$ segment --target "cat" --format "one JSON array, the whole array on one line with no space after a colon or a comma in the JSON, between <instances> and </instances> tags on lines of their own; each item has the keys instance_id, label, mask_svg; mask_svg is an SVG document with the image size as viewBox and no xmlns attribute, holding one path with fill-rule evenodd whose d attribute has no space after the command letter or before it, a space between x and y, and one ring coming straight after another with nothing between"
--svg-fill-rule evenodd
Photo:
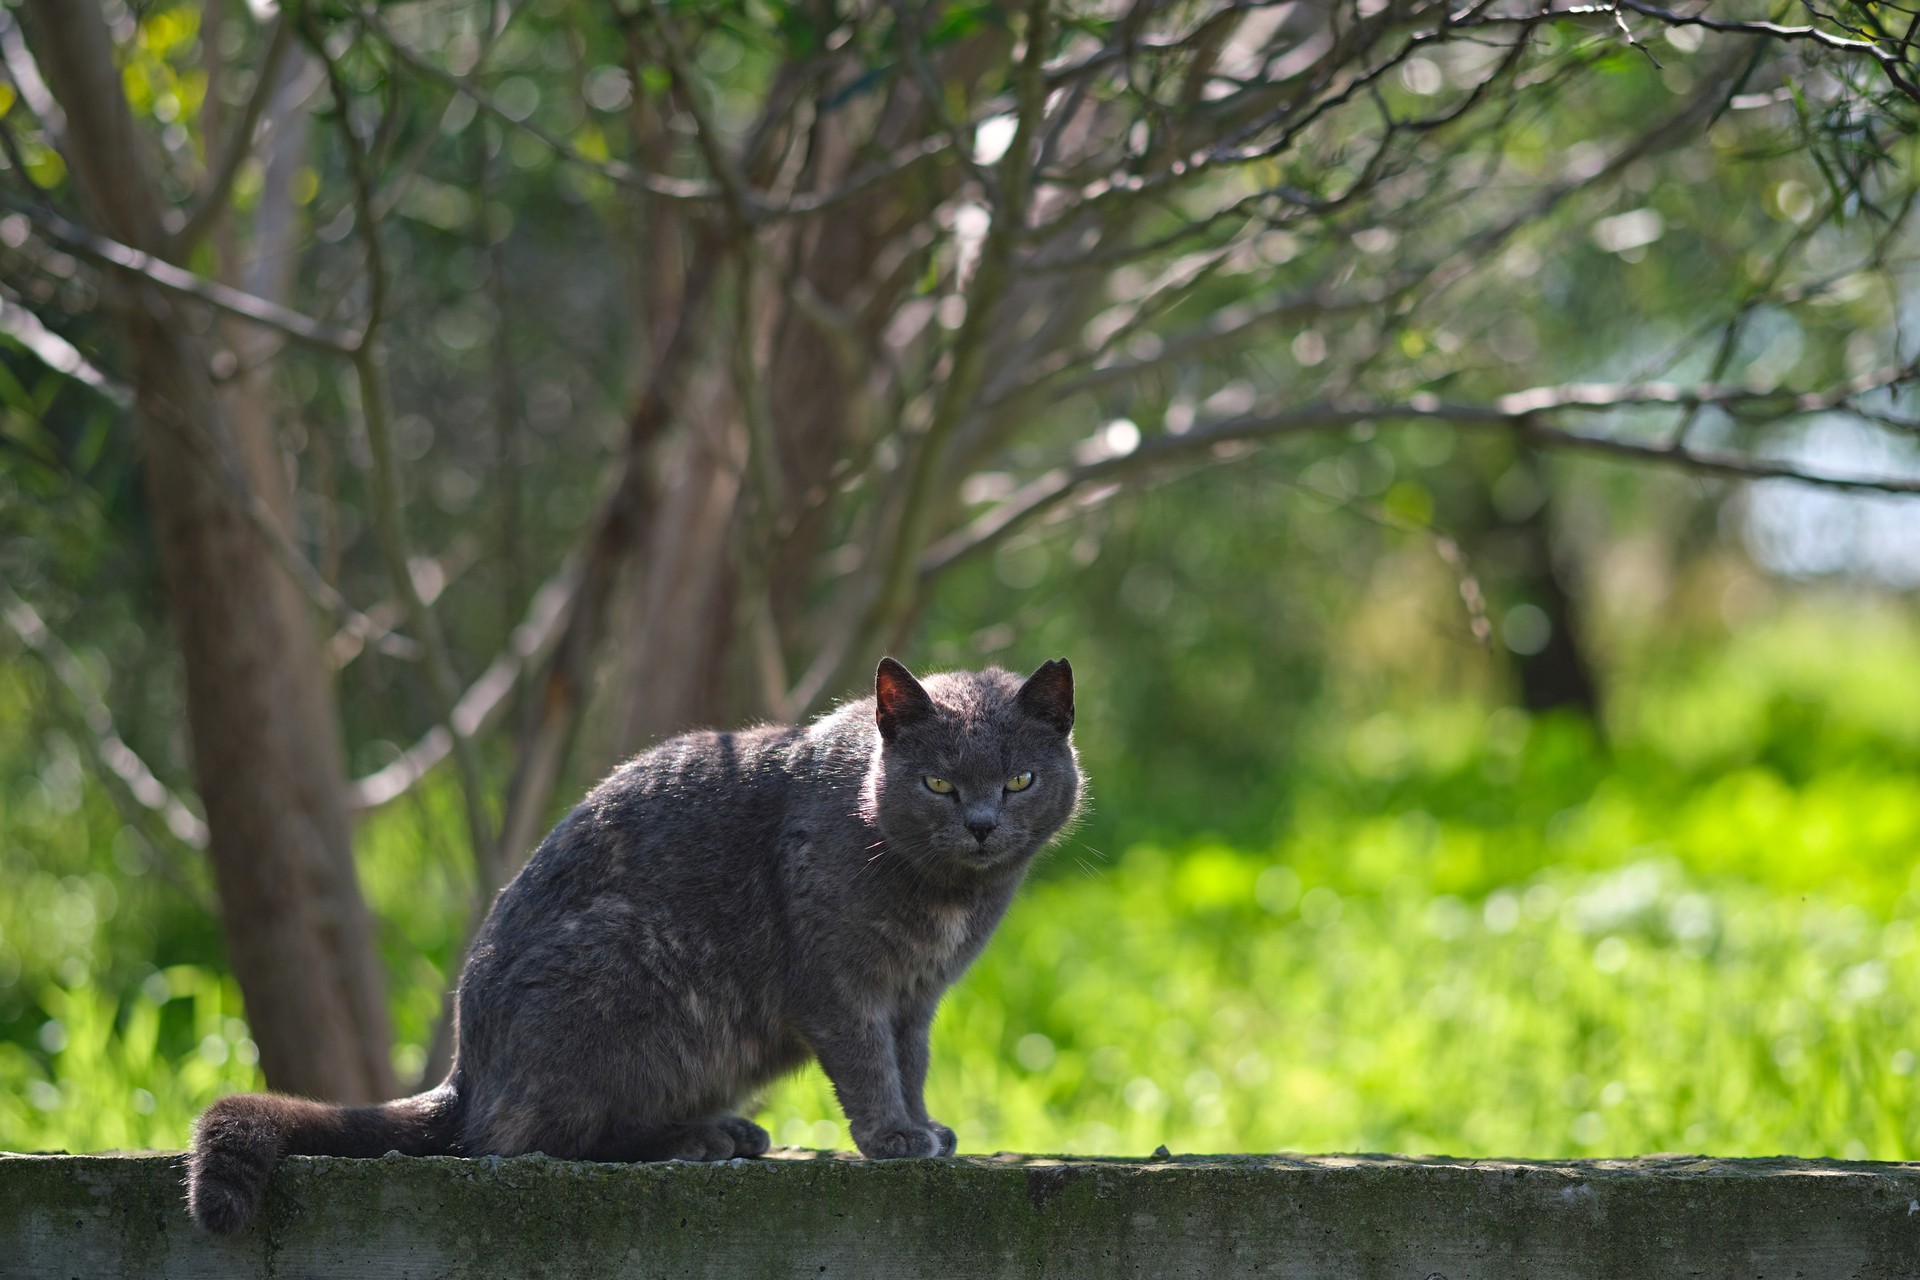
<instances>
[{"instance_id":1,"label":"cat","mask_svg":"<svg viewBox=\"0 0 1920 1280\"><path fill-rule=\"evenodd\" d=\"M891 657L877 667L874 696L846 704L807 725L690 734L667 741L618 768L557 825L495 901L472 943L456 993L456 1050L447 1080L427 1093L375 1106L345 1107L279 1095L234 1095L214 1103L198 1121L188 1165L189 1212L203 1228L225 1235L257 1215L273 1164L282 1154L545 1155L597 1161L712 1160L763 1155L770 1136L735 1109L766 1084L816 1058L836 1091L860 1153L874 1159L941 1157L955 1152L954 1131L928 1116L923 1097L931 1022L941 996L981 952L1036 855L1078 815L1084 785L1073 743L1073 672L1064 658L1046 662L1024 681L1000 668L930 675L923 684Z\"/></svg>"}]
</instances>

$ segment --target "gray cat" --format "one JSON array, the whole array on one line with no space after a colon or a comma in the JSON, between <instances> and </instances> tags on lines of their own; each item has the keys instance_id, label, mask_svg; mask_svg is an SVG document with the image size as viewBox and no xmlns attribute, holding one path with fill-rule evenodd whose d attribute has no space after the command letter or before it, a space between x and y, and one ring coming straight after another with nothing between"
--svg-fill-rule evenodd
<instances>
[{"instance_id":1,"label":"gray cat","mask_svg":"<svg viewBox=\"0 0 1920 1280\"><path fill-rule=\"evenodd\" d=\"M457 1051L448 1079L430 1092L374 1107L343 1107L277 1095L238 1095L216 1102L199 1120L189 1164L189 1209L203 1228L232 1233L257 1214L272 1165L282 1154L522 1154L602 1161L714 1160L765 1153L768 1133L733 1110L769 1082L816 1057L833 1084L861 1153L879 1159L951 1155L956 1137L924 1109L929 1029L939 999L985 946L1034 857L1076 814L1083 782L1072 745L1073 676L1066 660L1047 661L1024 682L1001 669L933 675L923 684L891 658L879 662L873 698L850 703L804 727L770 726L734 733L695 733L665 742L619 768L557 826L498 898L475 938L457 992Z\"/></svg>"}]
</instances>

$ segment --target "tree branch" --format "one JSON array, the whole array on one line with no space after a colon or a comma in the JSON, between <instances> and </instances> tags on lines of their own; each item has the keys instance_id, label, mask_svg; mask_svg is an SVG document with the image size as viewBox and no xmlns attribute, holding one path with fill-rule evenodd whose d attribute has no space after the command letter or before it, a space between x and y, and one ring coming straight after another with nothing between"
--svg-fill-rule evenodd
<instances>
[{"instance_id":1,"label":"tree branch","mask_svg":"<svg viewBox=\"0 0 1920 1280\"><path fill-rule=\"evenodd\" d=\"M373 521L390 576L422 649L428 686L442 724L450 731L452 752L459 773L482 902L504 883L498 844L485 808L484 769L471 737L457 713L462 694L439 618L422 598L412 574L403 496L379 351L374 340L385 313L387 285L368 158L352 127L349 90L318 32L310 27L305 36L322 63L340 116L340 135L347 160L357 224L365 255L369 294L361 340L351 355L373 462L370 480Z\"/></svg>"},{"instance_id":2,"label":"tree branch","mask_svg":"<svg viewBox=\"0 0 1920 1280\"><path fill-rule=\"evenodd\" d=\"M928 549L917 568L923 583L978 555L991 550L1080 493L1097 486L1119 483L1156 466L1205 456L1223 447L1352 427L1361 423L1439 422L1466 429L1502 429L1542 445L1667 465L1742 480L1784 479L1848 491L1920 495L1920 478L1829 474L1807 470L1790 463L1721 452L1697 450L1678 443L1646 442L1576 432L1544 424L1542 415L1566 411L1595 412L1636 407L1711 405L1729 409L1771 406L1777 419L1844 408L1850 397L1890 382L1882 377L1863 386L1860 379L1833 393L1770 393L1741 388L1664 384L1574 384L1536 388L1507 395L1485 405L1442 403L1437 397L1416 395L1403 402L1320 403L1278 413L1251 414L1172 435L1151 436L1129 453L1047 472Z\"/></svg>"},{"instance_id":3,"label":"tree branch","mask_svg":"<svg viewBox=\"0 0 1920 1280\"><path fill-rule=\"evenodd\" d=\"M250 484L238 460L206 423L196 420L173 404L157 401L147 406L154 422L172 435L180 447L190 452L228 492L232 500L264 542L272 559L317 609L329 617L338 631L393 657L411 660L420 656L418 643L356 609L334 585L303 555L268 504Z\"/></svg>"},{"instance_id":4,"label":"tree branch","mask_svg":"<svg viewBox=\"0 0 1920 1280\"><path fill-rule=\"evenodd\" d=\"M535 138L569 163L594 172L616 183L674 201L711 202L724 198L725 190L717 183L669 177L645 172L619 161L597 161L581 153L572 144L526 119L510 115L492 96L469 79L456 76L421 56L397 38L369 6L357 5L352 9L358 21L413 71L474 102L477 107L513 129Z\"/></svg>"},{"instance_id":5,"label":"tree branch","mask_svg":"<svg viewBox=\"0 0 1920 1280\"><path fill-rule=\"evenodd\" d=\"M377 809L401 797L451 753L456 734L475 740L498 723L526 672L547 657L572 613L580 581L579 569L569 565L535 592L522 622L512 631L507 645L455 702L450 724L436 724L396 760L376 772L353 781L349 789L349 806L362 812Z\"/></svg>"},{"instance_id":6,"label":"tree branch","mask_svg":"<svg viewBox=\"0 0 1920 1280\"><path fill-rule=\"evenodd\" d=\"M51 144L56 150L65 151L65 114L44 80L11 10L0 8L0 58L21 100L39 121Z\"/></svg>"},{"instance_id":7,"label":"tree branch","mask_svg":"<svg viewBox=\"0 0 1920 1280\"><path fill-rule=\"evenodd\" d=\"M44 237L94 264L128 273L177 296L195 299L217 310L279 333L299 346L337 357L352 358L362 341L362 335L333 327L286 307L205 278L162 259L96 233L50 211L0 189L0 207L23 216Z\"/></svg>"},{"instance_id":8,"label":"tree branch","mask_svg":"<svg viewBox=\"0 0 1920 1280\"><path fill-rule=\"evenodd\" d=\"M850 679L854 666L864 661L863 650L911 610L917 591L915 564L938 518L938 485L945 472L949 446L980 386L997 307L1011 283L1013 249L1025 232L1032 191L1035 136L1041 125L1045 102L1043 70L1050 27L1047 0L1028 0L1024 55L1014 73L1017 101L1015 133L1000 163L998 182L1000 201L979 251L979 262L962 295L967 310L948 356L948 368L924 433L913 444L904 481L891 496L887 518L876 520L874 551L880 565L867 599L857 602L846 624L822 648L786 701L796 714L807 714L824 696Z\"/></svg>"},{"instance_id":9,"label":"tree branch","mask_svg":"<svg viewBox=\"0 0 1920 1280\"><path fill-rule=\"evenodd\" d=\"M1624 8L1673 26L1693 26L1722 33L1751 34L1788 42L1811 42L1840 52L1863 53L1874 60L1891 83L1909 98L1920 101L1920 85L1902 72L1902 62L1897 55L1871 40L1845 38L1812 26L1791 27L1768 21L1711 18L1700 14L1684 14L1639 0L1611 0L1606 5L1578 6L1552 11L1552 16L1575 16L1609 11L1617 15L1619 9Z\"/></svg>"},{"instance_id":10,"label":"tree branch","mask_svg":"<svg viewBox=\"0 0 1920 1280\"><path fill-rule=\"evenodd\" d=\"M566 162L620 185L679 203L716 203L728 199L728 191L721 182L678 178L648 172L619 160L600 161L584 155L570 143L526 119L517 119L506 112L486 90L431 63L393 35L370 8L357 5L353 12L364 27L378 37L409 68L453 92L467 97L506 126L538 140ZM743 187L738 195L755 222L824 213L856 200L875 188L952 149L952 140L944 136L922 138L860 171L832 191L802 195L780 202L769 201L760 193Z\"/></svg>"},{"instance_id":11,"label":"tree branch","mask_svg":"<svg viewBox=\"0 0 1920 1280\"><path fill-rule=\"evenodd\" d=\"M47 627L39 614L4 583L0 583L0 617L25 647L41 659L76 703L80 716L93 739L93 751L103 770L117 780L136 803L158 816L173 837L193 849L206 849L210 835L204 820L187 807L149 768L118 734L110 709L84 666L62 640Z\"/></svg>"},{"instance_id":12,"label":"tree branch","mask_svg":"<svg viewBox=\"0 0 1920 1280\"><path fill-rule=\"evenodd\" d=\"M275 17L273 29L252 91L217 166L209 170L209 178L198 201L179 230L170 237L167 257L184 258L200 241L228 207L234 182L243 164L254 150L254 135L271 100L281 87L279 76L281 65L293 44L292 26L283 15Z\"/></svg>"},{"instance_id":13,"label":"tree branch","mask_svg":"<svg viewBox=\"0 0 1920 1280\"><path fill-rule=\"evenodd\" d=\"M660 5L654 7L654 27L658 34L660 51L672 80L680 89L688 114L693 118L695 143L718 182L722 201L731 213L741 233L746 235L761 215L761 208L754 194L749 191L739 165L728 155L720 138L700 85L690 73L669 16L660 12Z\"/></svg>"},{"instance_id":14,"label":"tree branch","mask_svg":"<svg viewBox=\"0 0 1920 1280\"><path fill-rule=\"evenodd\" d=\"M922 45L924 33L915 8L900 0L888 0L895 19L895 32L902 46L902 51L927 99L927 110L942 137L946 137L960 163L981 187L989 205L998 208L1001 203L998 185L991 171L975 159L971 141L960 124L952 119L947 110L942 87L925 55Z\"/></svg>"},{"instance_id":15,"label":"tree branch","mask_svg":"<svg viewBox=\"0 0 1920 1280\"><path fill-rule=\"evenodd\" d=\"M132 389L100 369L66 339L48 329L35 313L27 308L0 298L0 332L27 350L49 368L86 386L120 409L129 409L135 400Z\"/></svg>"}]
</instances>

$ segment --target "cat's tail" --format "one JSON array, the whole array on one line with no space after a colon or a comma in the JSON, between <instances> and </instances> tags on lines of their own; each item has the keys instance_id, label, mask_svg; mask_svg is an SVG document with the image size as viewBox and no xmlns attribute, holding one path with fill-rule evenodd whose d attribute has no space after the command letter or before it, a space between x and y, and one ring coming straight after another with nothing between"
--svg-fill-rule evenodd
<instances>
[{"instance_id":1,"label":"cat's tail","mask_svg":"<svg viewBox=\"0 0 1920 1280\"><path fill-rule=\"evenodd\" d=\"M463 1107L454 1079L429 1092L372 1106L341 1106L277 1094L232 1095L212 1104L197 1122L188 1163L188 1207L198 1225L219 1235L238 1231L258 1213L273 1166L283 1154L375 1157L394 1151L409 1155L452 1154L457 1147Z\"/></svg>"}]
</instances>

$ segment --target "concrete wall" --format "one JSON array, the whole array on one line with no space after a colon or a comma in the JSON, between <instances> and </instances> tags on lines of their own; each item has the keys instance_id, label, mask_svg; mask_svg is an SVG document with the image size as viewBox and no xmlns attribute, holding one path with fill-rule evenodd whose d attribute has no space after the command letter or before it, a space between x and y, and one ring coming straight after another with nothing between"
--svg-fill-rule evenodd
<instances>
[{"instance_id":1,"label":"concrete wall","mask_svg":"<svg viewBox=\"0 0 1920 1280\"><path fill-rule=\"evenodd\" d=\"M94 1277L293 1278L588 1277L1263 1277L1419 1280L1694 1277L1893 1280L1920 1276L1920 1165L1688 1158L1550 1163L1346 1157L1192 1157L1152 1163L997 1157L885 1164L791 1152L792 1157L711 1165L610 1166L524 1158L506 1160L293 1158L276 1173L263 1222L231 1241L205 1237L184 1216L179 1155L0 1157L0 1277L89 1280Z\"/></svg>"}]
</instances>

